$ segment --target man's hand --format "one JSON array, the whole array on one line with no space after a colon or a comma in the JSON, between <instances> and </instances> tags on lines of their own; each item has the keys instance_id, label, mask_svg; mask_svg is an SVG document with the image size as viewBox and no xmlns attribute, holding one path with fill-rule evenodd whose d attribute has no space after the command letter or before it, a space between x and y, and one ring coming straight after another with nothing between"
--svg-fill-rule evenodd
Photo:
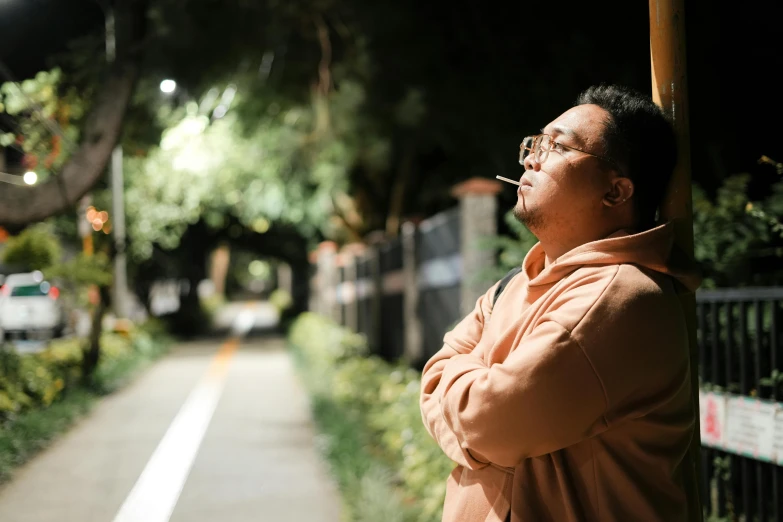
<instances>
[{"instance_id":1,"label":"man's hand","mask_svg":"<svg viewBox=\"0 0 783 522\"><path fill-rule=\"evenodd\" d=\"M451 358L460 354L470 354L481 340L486 318L491 314L492 298L496 289L497 283L488 292L478 299L474 310L453 329L444 336L444 346L425 365L422 378L420 406L425 427L447 456L453 461L470 469L479 469L487 466L487 462L481 462L477 460L461 447L460 442L444 420L441 409L442 391L439 386L444 368Z\"/></svg>"}]
</instances>

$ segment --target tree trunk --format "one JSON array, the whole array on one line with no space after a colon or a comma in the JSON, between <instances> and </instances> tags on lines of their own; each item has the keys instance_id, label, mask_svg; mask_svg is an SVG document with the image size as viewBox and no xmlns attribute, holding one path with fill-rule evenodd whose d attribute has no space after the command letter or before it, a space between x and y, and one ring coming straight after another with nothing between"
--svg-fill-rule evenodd
<instances>
[{"instance_id":1,"label":"tree trunk","mask_svg":"<svg viewBox=\"0 0 783 522\"><path fill-rule=\"evenodd\" d=\"M118 57L89 117L86 121L81 145L65 165L59 174L50 178L47 182L31 187L4 185L0 193L0 225L15 228L39 221L72 208L102 177L121 132L123 120L139 74L140 51L139 46L145 33L147 0L124 0L117 3L117 20L123 30L119 31Z\"/></svg>"},{"instance_id":2,"label":"tree trunk","mask_svg":"<svg viewBox=\"0 0 783 522\"><path fill-rule=\"evenodd\" d=\"M102 332L102 325L104 316L110 305L110 286L99 286L99 301L94 309L88 343L83 352L82 369L82 377L85 383L91 384L94 372L100 360L100 340Z\"/></svg>"}]
</instances>

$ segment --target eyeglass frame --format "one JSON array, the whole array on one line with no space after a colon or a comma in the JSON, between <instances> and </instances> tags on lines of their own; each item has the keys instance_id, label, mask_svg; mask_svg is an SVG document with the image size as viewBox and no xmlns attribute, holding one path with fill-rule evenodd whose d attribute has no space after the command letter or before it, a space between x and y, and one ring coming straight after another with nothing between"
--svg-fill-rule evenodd
<instances>
[{"instance_id":1,"label":"eyeglass frame","mask_svg":"<svg viewBox=\"0 0 783 522\"><path fill-rule=\"evenodd\" d=\"M533 146L539 137L542 141L544 136L547 136L553 144L557 144L566 149L575 150L602 160L610 164L619 171L621 175L625 176L617 163L609 157L588 152L578 148L557 142L553 136L549 134L544 133L525 137L520 145L519 163L524 166L524 160L528 155L533 154ZM550 148L543 151L544 153L543 158L540 160L536 158L536 161L541 164L545 162L549 155L553 147L550 146ZM526 140L531 140L531 146L529 147L525 146ZM525 154L525 151L530 151L529 154Z\"/></svg>"}]
</instances>

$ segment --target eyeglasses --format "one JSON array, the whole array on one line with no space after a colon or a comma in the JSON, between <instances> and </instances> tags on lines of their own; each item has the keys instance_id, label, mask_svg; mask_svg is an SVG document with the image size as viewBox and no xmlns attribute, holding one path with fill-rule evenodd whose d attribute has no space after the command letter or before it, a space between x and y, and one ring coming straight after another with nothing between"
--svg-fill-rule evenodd
<instances>
[{"instance_id":1,"label":"eyeglasses","mask_svg":"<svg viewBox=\"0 0 783 522\"><path fill-rule=\"evenodd\" d=\"M595 154L570 146L565 145L555 141L551 135L545 134L525 137L520 146L519 162L522 166L526 157L532 154L537 162L543 164L546 160L552 150L559 152L568 149L574 150L597 158L607 162L619 170L620 169L616 162L605 156Z\"/></svg>"}]
</instances>

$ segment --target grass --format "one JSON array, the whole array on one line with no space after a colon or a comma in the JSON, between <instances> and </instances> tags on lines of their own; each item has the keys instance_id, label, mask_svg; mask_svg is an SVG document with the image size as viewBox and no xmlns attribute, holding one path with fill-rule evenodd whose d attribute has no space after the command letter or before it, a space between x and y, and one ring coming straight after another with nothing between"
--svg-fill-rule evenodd
<instances>
[{"instance_id":1,"label":"grass","mask_svg":"<svg viewBox=\"0 0 783 522\"><path fill-rule=\"evenodd\" d=\"M96 393L83 388L77 388L69 393L61 400L44 409L30 411L21 415L12 423L0 429L0 483L9 480L14 469L27 461L39 451L44 448L59 434L65 431L79 418L89 411L98 396Z\"/></svg>"},{"instance_id":2,"label":"grass","mask_svg":"<svg viewBox=\"0 0 783 522\"><path fill-rule=\"evenodd\" d=\"M63 397L47 407L24 412L0 427L0 484L8 481L15 469L29 460L67 430L93 406L100 398L125 386L143 370L167 351L168 342L159 342L155 348L141 352L137 351L128 356L112 360L105 358L99 365L94 377L95 384L91 386L77 386L65 393Z\"/></svg>"},{"instance_id":3,"label":"grass","mask_svg":"<svg viewBox=\"0 0 783 522\"><path fill-rule=\"evenodd\" d=\"M340 490L343 509L343 520L347 522L411 522L417 520L417 513L404 501L399 488L399 481L390 465L374 446L364 419L358 412L335 401L330 395L329 387L322 375L318 375L314 368L309 367L307 359L298 347L289 344L291 356L309 393L313 418L318 429L317 447L327 462Z\"/></svg>"}]
</instances>

